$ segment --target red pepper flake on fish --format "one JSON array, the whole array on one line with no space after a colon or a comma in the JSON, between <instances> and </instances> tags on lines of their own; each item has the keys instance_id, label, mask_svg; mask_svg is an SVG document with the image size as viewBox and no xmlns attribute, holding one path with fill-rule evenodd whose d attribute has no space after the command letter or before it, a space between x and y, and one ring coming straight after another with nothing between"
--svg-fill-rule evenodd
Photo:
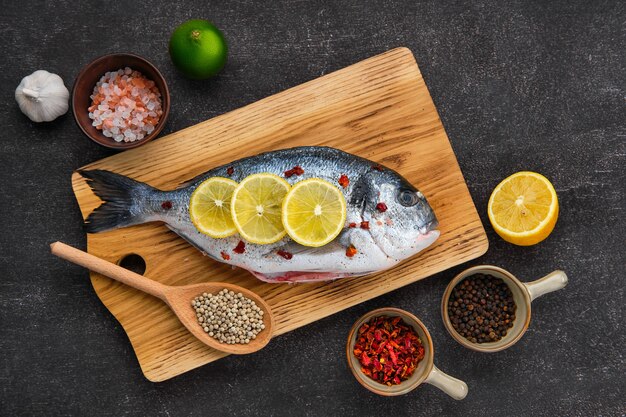
<instances>
[{"instance_id":1,"label":"red pepper flake on fish","mask_svg":"<svg viewBox=\"0 0 626 417\"><path fill-rule=\"evenodd\" d=\"M161 207L165 210L170 210L173 206L171 201L164 201L161 205Z\"/></svg>"},{"instance_id":2,"label":"red pepper flake on fish","mask_svg":"<svg viewBox=\"0 0 626 417\"><path fill-rule=\"evenodd\" d=\"M222 251L220 252L222 259L227 261L230 260L230 254L229 256L226 252Z\"/></svg>"},{"instance_id":3,"label":"red pepper flake on fish","mask_svg":"<svg viewBox=\"0 0 626 417\"><path fill-rule=\"evenodd\" d=\"M379 164L375 164L377 165L372 166L372 170L373 169L377 171L382 171L383 169L383 167Z\"/></svg>"},{"instance_id":4,"label":"red pepper flake on fish","mask_svg":"<svg viewBox=\"0 0 626 417\"><path fill-rule=\"evenodd\" d=\"M233 252L239 254L243 254L245 251L245 244L244 242L240 240L237 245L233 250Z\"/></svg>"},{"instance_id":5,"label":"red pepper flake on fish","mask_svg":"<svg viewBox=\"0 0 626 417\"><path fill-rule=\"evenodd\" d=\"M350 223L349 224L349 228L356 228L357 224L354 222Z\"/></svg>"},{"instance_id":6,"label":"red pepper flake on fish","mask_svg":"<svg viewBox=\"0 0 626 417\"><path fill-rule=\"evenodd\" d=\"M303 168L302 168L299 166L294 166L293 168L284 172L284 176L287 178L289 178L294 175L299 176L303 174L304 172Z\"/></svg>"},{"instance_id":7,"label":"red pepper flake on fish","mask_svg":"<svg viewBox=\"0 0 626 417\"><path fill-rule=\"evenodd\" d=\"M349 178L344 174L342 174L339 179L338 182L343 188L346 188L349 184Z\"/></svg>"},{"instance_id":8,"label":"red pepper flake on fish","mask_svg":"<svg viewBox=\"0 0 626 417\"><path fill-rule=\"evenodd\" d=\"M293 258L293 254L289 252L281 250L279 250L278 249L277 254L287 260L291 260Z\"/></svg>"},{"instance_id":9,"label":"red pepper flake on fish","mask_svg":"<svg viewBox=\"0 0 626 417\"><path fill-rule=\"evenodd\" d=\"M369 221L362 221L360 224L360 228L363 229L368 230L370 229L369 225Z\"/></svg>"},{"instance_id":10,"label":"red pepper flake on fish","mask_svg":"<svg viewBox=\"0 0 626 417\"><path fill-rule=\"evenodd\" d=\"M232 176L234 172L234 168L232 167L228 167L226 172L228 176Z\"/></svg>"},{"instance_id":11,"label":"red pepper flake on fish","mask_svg":"<svg viewBox=\"0 0 626 417\"><path fill-rule=\"evenodd\" d=\"M351 258L357 254L358 252L356 248L352 245L350 245L346 250L346 256L350 258Z\"/></svg>"},{"instance_id":12,"label":"red pepper flake on fish","mask_svg":"<svg viewBox=\"0 0 626 417\"><path fill-rule=\"evenodd\" d=\"M376 205L376 209L381 212L386 212L388 208L384 202L380 202Z\"/></svg>"},{"instance_id":13,"label":"red pepper flake on fish","mask_svg":"<svg viewBox=\"0 0 626 417\"><path fill-rule=\"evenodd\" d=\"M422 343L414 329L403 321L401 317L392 317L380 316L372 319L360 326L353 352L361 365L361 371L371 379L385 385L397 385L412 376L420 361L424 359L425 353Z\"/></svg>"}]
</instances>

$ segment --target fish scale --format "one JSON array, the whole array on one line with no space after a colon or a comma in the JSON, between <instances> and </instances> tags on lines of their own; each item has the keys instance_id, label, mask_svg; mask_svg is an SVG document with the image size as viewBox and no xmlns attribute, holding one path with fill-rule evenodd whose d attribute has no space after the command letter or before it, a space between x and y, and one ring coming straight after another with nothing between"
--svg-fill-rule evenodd
<instances>
[{"instance_id":1,"label":"fish scale","mask_svg":"<svg viewBox=\"0 0 626 417\"><path fill-rule=\"evenodd\" d=\"M439 237L435 214L423 195L397 172L366 159L330 147L299 147L270 152L246 158L212 169L188 181L172 191L162 191L148 185L108 171L96 170L79 172L88 180L92 190L105 202L88 216L85 223L86 232L95 233L121 227L159 221L207 255L216 260L246 269L260 279L269 282L300 282L321 281L353 276L361 276L389 268L429 246ZM285 179L292 185L307 178L319 178L336 185L344 194L347 204L346 226L335 240L320 248L305 247L296 243L287 236L274 244L262 245L245 242L245 250L242 254L234 251L242 239L238 234L225 238L212 238L197 231L189 216L189 200L195 188L205 180L215 176L228 177L238 182L249 175L266 172L282 176L297 165L305 172ZM350 181L346 188L339 186L339 178L345 174ZM358 252L350 258L345 251L350 245ZM291 260L279 255L279 250L293 254ZM369 229L359 227L363 221L369 222ZM380 210L382 202L387 210ZM352 222L358 227L349 227Z\"/></svg>"}]
</instances>

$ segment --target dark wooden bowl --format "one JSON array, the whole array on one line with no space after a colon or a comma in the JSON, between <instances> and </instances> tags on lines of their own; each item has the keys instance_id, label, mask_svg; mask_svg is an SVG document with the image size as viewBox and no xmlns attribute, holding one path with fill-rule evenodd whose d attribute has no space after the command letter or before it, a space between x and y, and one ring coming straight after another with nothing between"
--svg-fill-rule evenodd
<instances>
[{"instance_id":1,"label":"dark wooden bowl","mask_svg":"<svg viewBox=\"0 0 626 417\"><path fill-rule=\"evenodd\" d=\"M170 94L165 79L154 65L142 57L127 53L119 53L102 56L85 66L77 76L72 93L72 108L75 119L81 130L91 139L95 142L106 147L120 150L138 147L154 139L162 130L168 117L170 108ZM88 108L91 104L90 96L93 92L94 87L98 81L106 72L120 69L125 67L129 67L140 72L149 79L154 81L161 94L163 114L152 132L140 140L132 142L117 142L112 138L107 137L93 126L88 114Z\"/></svg>"}]
</instances>

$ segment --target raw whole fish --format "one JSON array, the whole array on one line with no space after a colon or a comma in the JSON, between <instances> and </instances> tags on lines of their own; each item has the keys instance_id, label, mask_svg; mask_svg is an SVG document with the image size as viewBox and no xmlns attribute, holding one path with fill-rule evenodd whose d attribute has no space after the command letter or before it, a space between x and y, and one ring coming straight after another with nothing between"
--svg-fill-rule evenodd
<instances>
[{"instance_id":1,"label":"raw whole fish","mask_svg":"<svg viewBox=\"0 0 626 417\"><path fill-rule=\"evenodd\" d=\"M211 170L171 191L162 191L124 176L103 170L80 171L94 192L105 202L88 216L85 222L86 232L93 233L149 222L159 221L213 259L246 269L265 282L300 282L321 281L353 276L360 276L387 269L416 254L433 243L439 236L435 214L423 195L397 172L371 161L333 148L323 147L299 147L270 152L239 160ZM347 204L347 216L345 228L335 240L320 248L304 247L291 240L288 236L273 244L261 245L245 242L238 234L225 238L212 238L197 231L190 219L188 209L190 197L196 187L206 179L217 176L229 177L238 182L251 174L267 172L283 176L290 170L302 175L292 175L286 179L291 185L306 178L317 177L335 184L343 191ZM347 257L347 249L352 245L357 253ZM349 182L345 188L338 184L342 183Z\"/></svg>"}]
</instances>

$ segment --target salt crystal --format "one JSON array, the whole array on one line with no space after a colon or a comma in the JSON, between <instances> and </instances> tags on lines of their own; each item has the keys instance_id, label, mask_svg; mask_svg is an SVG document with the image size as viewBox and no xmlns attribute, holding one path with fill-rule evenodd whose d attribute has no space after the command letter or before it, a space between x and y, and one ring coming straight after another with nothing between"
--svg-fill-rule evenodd
<instances>
[{"instance_id":1,"label":"salt crystal","mask_svg":"<svg viewBox=\"0 0 626 417\"><path fill-rule=\"evenodd\" d=\"M143 139L155 130L155 126L163 114L160 93L153 80L149 80L140 73L128 67L115 71L107 72L96 84L90 97L93 111L89 112L89 116L92 121L92 125L102 129L103 135L111 137L118 142L124 141L129 142ZM141 80L142 87L138 87L132 84L133 79ZM124 89L119 84L125 79ZM149 122L145 120L149 117Z\"/></svg>"}]
</instances>

